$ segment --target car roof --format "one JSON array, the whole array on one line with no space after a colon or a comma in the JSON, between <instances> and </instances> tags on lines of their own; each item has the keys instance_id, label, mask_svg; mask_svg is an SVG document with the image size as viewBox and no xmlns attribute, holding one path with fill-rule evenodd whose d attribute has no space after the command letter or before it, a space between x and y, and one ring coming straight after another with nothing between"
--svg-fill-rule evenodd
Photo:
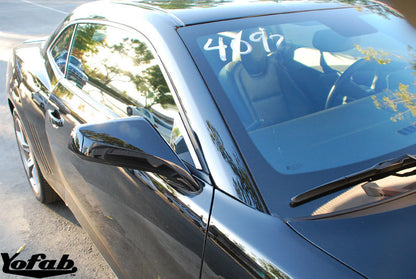
<instances>
[{"instance_id":1,"label":"car roof","mask_svg":"<svg viewBox=\"0 0 416 279\"><path fill-rule=\"evenodd\" d=\"M224 20L274 14L289 13L315 10L344 8L354 6L345 2L326 0L316 1L292 1L288 0L278 1L247 0L243 1L233 0L210 0L188 1L166 1L161 0L157 1L147 0L138 1L122 0L111 0L107 1L98 1L85 4L76 9L71 16L72 20L85 18L100 19L105 19L118 22L128 21L129 26L132 24L132 20L127 20L126 14L131 15L138 21L145 19L149 20L151 19L166 27L177 27ZM366 3L381 4L376 2L366 1Z\"/></svg>"}]
</instances>

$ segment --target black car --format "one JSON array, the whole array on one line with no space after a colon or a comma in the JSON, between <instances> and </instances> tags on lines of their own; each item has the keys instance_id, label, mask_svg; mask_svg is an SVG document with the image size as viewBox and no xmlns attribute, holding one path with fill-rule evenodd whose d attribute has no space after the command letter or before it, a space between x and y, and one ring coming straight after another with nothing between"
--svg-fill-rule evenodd
<instances>
[{"instance_id":1,"label":"black car","mask_svg":"<svg viewBox=\"0 0 416 279\"><path fill-rule=\"evenodd\" d=\"M17 141L25 170L36 198L43 204L63 199L89 235L119 278L411 278L416 272L412 257L416 250L416 226L412 221L416 216L416 96L415 85L416 63L416 32L397 11L381 3L364 0L295 2L291 1L206 1L110 1L85 4L72 12L48 39L28 42L15 49L8 66L6 92L15 127Z\"/></svg>"}]
</instances>

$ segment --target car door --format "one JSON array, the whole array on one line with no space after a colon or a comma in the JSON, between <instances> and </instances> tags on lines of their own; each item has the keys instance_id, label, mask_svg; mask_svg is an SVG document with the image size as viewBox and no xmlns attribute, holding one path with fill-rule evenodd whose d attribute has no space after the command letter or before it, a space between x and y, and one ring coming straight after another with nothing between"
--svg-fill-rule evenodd
<instances>
[{"instance_id":1,"label":"car door","mask_svg":"<svg viewBox=\"0 0 416 279\"><path fill-rule=\"evenodd\" d=\"M205 235L213 192L212 187L202 179L196 178L202 187L202 191L190 195L184 194L167 184L163 177L154 173L90 162L79 157L68 148L73 128L83 124L111 121L122 118L141 116L146 119L175 150L193 172L197 174L196 163L191 155L190 146L178 108L178 103L174 94L173 87L166 76L156 53L147 41L138 32L112 24L78 22L67 61L65 76L55 88L53 94L55 99L49 102L48 107L52 112L46 123L46 130L54 156L59 164L59 171L66 190L65 201L81 224L88 232L106 259L120 278L199 278ZM210 270L203 271L210 277Z\"/></svg>"},{"instance_id":2,"label":"car door","mask_svg":"<svg viewBox=\"0 0 416 279\"><path fill-rule=\"evenodd\" d=\"M48 103L48 99L54 100L51 92L63 75L65 67L66 60L62 58L61 53L66 53L69 48L74 28L74 26L67 26L57 37L52 43L50 50L51 59L45 61L41 54L41 41L37 42L28 42L28 47L25 47L17 49L17 65L16 80L18 84L15 84L12 96L17 107L16 108L26 128L26 132L30 139L30 142L42 174L50 184L54 187L55 191L63 197L63 185L60 183L59 174L56 167L56 163L51 153L48 139L45 128L45 121L48 117L49 112L46 108Z\"/></svg>"}]
</instances>

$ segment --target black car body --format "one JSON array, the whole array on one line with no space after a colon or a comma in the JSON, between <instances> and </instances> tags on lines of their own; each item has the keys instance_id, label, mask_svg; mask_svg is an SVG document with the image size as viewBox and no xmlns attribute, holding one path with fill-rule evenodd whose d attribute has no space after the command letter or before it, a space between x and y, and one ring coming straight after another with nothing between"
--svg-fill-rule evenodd
<instances>
[{"instance_id":1,"label":"black car body","mask_svg":"<svg viewBox=\"0 0 416 279\"><path fill-rule=\"evenodd\" d=\"M376 1L339 1L228 3L224 1L115 1L90 3L77 8L48 39L26 42L15 50L9 64L6 91L15 126L17 141L27 175L37 198L43 203L62 198L95 243L118 277L123 278L410 278L416 273L411 257L416 250L414 217L416 213L413 172L416 150L414 138L416 111L414 90L415 30L394 10Z\"/></svg>"}]
</instances>

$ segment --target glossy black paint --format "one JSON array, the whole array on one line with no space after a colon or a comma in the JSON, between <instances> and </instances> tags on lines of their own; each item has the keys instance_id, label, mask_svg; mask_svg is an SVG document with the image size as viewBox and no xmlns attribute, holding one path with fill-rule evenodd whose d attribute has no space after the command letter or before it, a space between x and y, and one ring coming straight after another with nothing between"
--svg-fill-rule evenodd
<instances>
[{"instance_id":1,"label":"glossy black paint","mask_svg":"<svg viewBox=\"0 0 416 279\"><path fill-rule=\"evenodd\" d=\"M344 3L314 4L261 3L258 7L251 4L240 7L209 3L210 9L197 9L196 5L182 6L167 13L131 1L126 4L102 3L88 4L72 13L46 42L28 42L17 48L9 64L6 88L10 109L18 111L29 134L30 141L35 148L35 156L46 179L65 202L88 233L119 278L356 278L381 274L373 271L378 269L364 263L367 258L345 253L335 257L342 250L343 236L348 240L348 245L356 245L354 234L346 235L350 225L358 226L362 222L374 225L373 233L383 220L361 217L359 221L313 220L285 220L277 214L271 214L255 184L274 178L268 177L268 169L262 170L263 177L254 179L234 140L237 135L232 135L206 85L176 30L180 26L193 25L207 21L220 21L235 17L241 18L267 14L287 13L318 8L327 9L344 7ZM137 33L146 38L170 88L197 164L182 161L149 121L125 112L117 113L110 109L112 104L110 100L98 101L87 95L84 86L93 81L83 76L78 84L71 82L69 75L65 76L49 55L49 48L65 28L72 24L92 23L111 26ZM402 273L393 275L405 276L411 273L411 266L407 266ZM376 242L365 243L368 251L376 248ZM324 241L328 250L317 248ZM385 240L388 235L382 235L376 240ZM405 233L411 234L411 229L402 228ZM72 68L73 76L80 71ZM366 230L357 228L364 235ZM325 230L325 238L321 234L321 230ZM331 234L339 235L331 240ZM409 246L408 255L414 246Z\"/></svg>"},{"instance_id":2,"label":"glossy black paint","mask_svg":"<svg viewBox=\"0 0 416 279\"><path fill-rule=\"evenodd\" d=\"M187 168L167 145L163 139L150 123L142 117L132 117L99 124L86 124L78 126L71 132L71 140L68 147L83 158L94 162L155 173L166 177L168 184L180 192L187 194L194 194L200 191L200 187L196 181L192 177Z\"/></svg>"},{"instance_id":3,"label":"glossy black paint","mask_svg":"<svg viewBox=\"0 0 416 279\"><path fill-rule=\"evenodd\" d=\"M257 210L250 208L231 198L227 195L219 191L215 191L215 198L211 217L205 256L206 266L213 268L224 278L351 278L360 278L356 272L341 264L337 260L318 250L310 243L306 241L283 222L280 218L262 213ZM224 262L224 265L219 265L218 262ZM229 254L235 260L230 260ZM240 269L244 268L245 272Z\"/></svg>"},{"instance_id":4,"label":"glossy black paint","mask_svg":"<svg viewBox=\"0 0 416 279\"><path fill-rule=\"evenodd\" d=\"M64 174L61 179L65 184L65 201L77 217L80 223L88 232L119 278L136 278L138 273L145 278L151 278L156 276L169 277L174 273L179 277L198 277L204 239L204 232L206 228L213 193L211 187L200 182L204 186L198 195L183 195L168 184L165 179L151 173L138 170L126 169L107 164L92 162L84 157L74 153L68 146L71 141L71 134L74 127L83 127L73 115L84 117L78 107L68 107L72 114L61 115L65 122L64 126L57 129L49 125L46 129L49 136L55 139L51 147L55 152L55 156L60 162L61 170ZM61 90L70 93L61 84L54 91L59 94ZM163 269L155 269L159 265L163 265Z\"/></svg>"},{"instance_id":5,"label":"glossy black paint","mask_svg":"<svg viewBox=\"0 0 416 279\"><path fill-rule=\"evenodd\" d=\"M414 267L405 263L416 248L414 241L401 241L414 238L414 232L411 224L411 220L416 208L413 204L414 198L414 194L398 200L394 200L393 204L381 204L365 211L353 214L345 214L345 219L339 216L342 219L302 220L295 220L290 223L295 229L310 236L311 242L317 245L324 245L329 253L338 255L339 260L350 266L354 266L358 270L367 278L408 278L413 276L414 272ZM394 260L390 261L387 260L387 255L393 255ZM384 214L373 214L385 210ZM392 206L396 206L396 210L392 210ZM380 253L374 253L374 251L383 251ZM401 208L405 206L410 206L406 208Z\"/></svg>"},{"instance_id":6,"label":"glossy black paint","mask_svg":"<svg viewBox=\"0 0 416 279\"><path fill-rule=\"evenodd\" d=\"M14 102L13 103L14 108L17 109L25 127L33 147L34 152L41 170L42 174L48 177L48 181L52 184L58 193L63 193L63 185L59 182L60 178L56 170L56 165L49 147L49 141L44 128L45 117L47 117L46 108L52 81L47 78L43 64L43 60L39 56L39 51L40 43L32 43L29 48L22 49L19 54L15 56L14 65L15 65L14 74L15 79L10 81L10 85Z\"/></svg>"}]
</instances>

